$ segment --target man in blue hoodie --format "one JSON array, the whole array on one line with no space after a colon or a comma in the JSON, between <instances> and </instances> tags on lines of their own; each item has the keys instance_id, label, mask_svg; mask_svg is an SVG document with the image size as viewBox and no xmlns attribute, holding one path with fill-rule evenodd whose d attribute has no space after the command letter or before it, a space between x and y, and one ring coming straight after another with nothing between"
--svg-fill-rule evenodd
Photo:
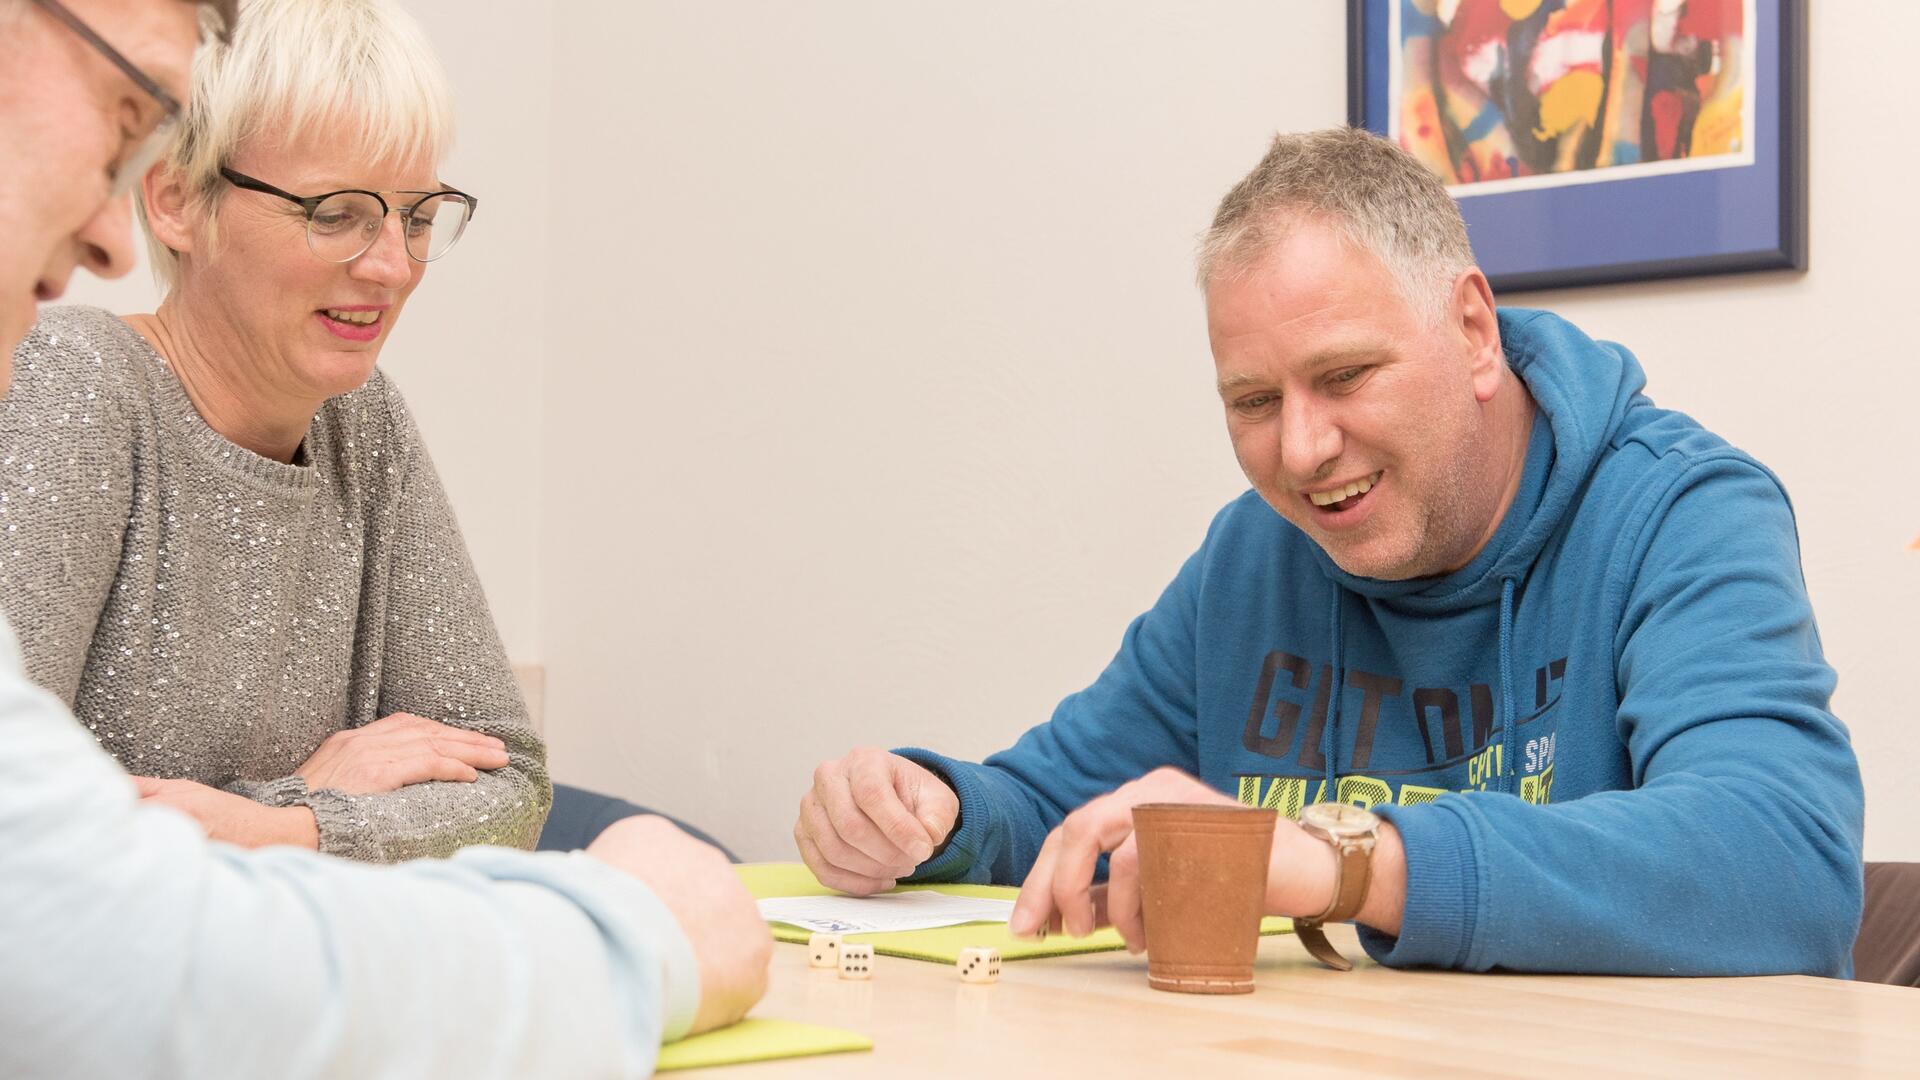
<instances>
[{"instance_id":1,"label":"man in blue hoodie","mask_svg":"<svg viewBox=\"0 0 1920 1080\"><path fill-rule=\"evenodd\" d=\"M1496 309L1455 205L1437 179L1387 141L1343 129L1283 137L1222 203L1203 246L1200 273L1228 435L1253 489L1225 507L1158 603L1131 625L1107 670L1009 748L975 765L925 750L861 751L819 767L794 831L802 856L827 885L862 894L911 880L1024 883L1011 928L1085 933L1107 917L1135 949L1143 943L1130 808L1144 801L1235 802L1280 810L1269 866L1267 911L1306 922L1354 919L1373 958L1393 966L1660 974L1846 973L1861 906L1862 788L1846 730L1827 708L1836 677L1821 655L1787 497L1771 472L1685 416L1654 407L1635 358L1546 312ZM1111 856L1104 913L1095 880L1101 855Z\"/></svg>"}]
</instances>

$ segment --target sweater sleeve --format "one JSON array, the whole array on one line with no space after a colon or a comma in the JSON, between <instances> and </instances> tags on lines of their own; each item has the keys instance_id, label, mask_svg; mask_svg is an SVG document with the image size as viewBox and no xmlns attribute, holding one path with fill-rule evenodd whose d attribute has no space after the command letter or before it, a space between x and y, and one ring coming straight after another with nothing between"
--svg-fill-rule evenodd
<instances>
[{"instance_id":1,"label":"sweater sleeve","mask_svg":"<svg viewBox=\"0 0 1920 1080\"><path fill-rule=\"evenodd\" d=\"M381 593L362 597L361 649L375 642L379 650L376 719L402 711L494 736L505 742L510 762L500 769L482 771L474 782L427 782L380 794L348 794L327 789L287 796L314 811L323 852L382 862L448 854L471 843L533 848L553 798L543 743L535 732L443 486L408 411L390 382L383 382L394 424L392 444L403 457L387 534L374 539L389 550L383 577L370 577L367 588Z\"/></svg>"},{"instance_id":2,"label":"sweater sleeve","mask_svg":"<svg viewBox=\"0 0 1920 1080\"><path fill-rule=\"evenodd\" d=\"M133 497L133 468L128 414L113 386L123 374L104 364L86 322L113 317L90 310L49 312L15 351L13 383L0 406L0 607L19 629L28 677L73 706L96 627L120 563Z\"/></svg>"},{"instance_id":3,"label":"sweater sleeve","mask_svg":"<svg viewBox=\"0 0 1920 1080\"><path fill-rule=\"evenodd\" d=\"M958 761L927 750L911 748L897 752L941 775L958 793L961 809L958 826L945 845L914 872L913 880L1019 884L1034 861L1046 836L1071 810L1162 765L1198 772L1195 611L1205 547L1188 561L1151 610L1133 620L1116 655L1092 686L1061 701L1050 721L1030 729L1013 746L977 764Z\"/></svg>"},{"instance_id":4,"label":"sweater sleeve","mask_svg":"<svg viewBox=\"0 0 1920 1080\"><path fill-rule=\"evenodd\" d=\"M1863 791L1846 729L1827 709L1836 678L1822 655L1802 574L1792 513L1774 478L1749 461L1729 456L1694 464L1669 491L1639 544L1615 646L1620 701L1615 725L1631 759L1634 787L1538 807L1507 794L1449 795L1425 806L1377 808L1401 830L1407 857L1407 894L1402 931L1396 939L1363 929L1361 939L1374 958L1390 965L1628 974L1737 975L1788 973L1843 976L1862 910Z\"/></svg>"},{"instance_id":5,"label":"sweater sleeve","mask_svg":"<svg viewBox=\"0 0 1920 1080\"><path fill-rule=\"evenodd\" d=\"M530 854L487 847L397 867L368 867L286 847L252 851L207 842L193 821L167 808L139 805L127 777L46 692L21 678L10 634L0 623L0 820L0 1002L0 1076L283 1076L458 1075L479 1077L649 1075L659 1045L685 1034L699 1001L698 970L693 951L670 911L641 883L582 854Z\"/></svg>"}]
</instances>

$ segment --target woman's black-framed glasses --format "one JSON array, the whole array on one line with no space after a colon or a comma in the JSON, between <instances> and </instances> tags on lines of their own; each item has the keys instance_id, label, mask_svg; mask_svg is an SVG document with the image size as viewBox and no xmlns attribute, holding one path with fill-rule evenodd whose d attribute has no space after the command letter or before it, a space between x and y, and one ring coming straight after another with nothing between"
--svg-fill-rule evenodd
<instances>
[{"instance_id":1,"label":"woman's black-framed glasses","mask_svg":"<svg viewBox=\"0 0 1920 1080\"><path fill-rule=\"evenodd\" d=\"M156 126L144 136L127 135L128 145L110 168L111 185L110 198L116 198L131 189L150 166L164 154L171 145L178 129L183 110L181 103L57 0L33 0L37 5L74 32L159 104L163 114Z\"/></svg>"},{"instance_id":2,"label":"woman's black-framed glasses","mask_svg":"<svg viewBox=\"0 0 1920 1080\"><path fill-rule=\"evenodd\" d=\"M380 193L361 189L342 190L309 197L298 196L224 166L220 174L236 187L277 197L301 207L306 217L309 248L328 262L345 263L358 258L376 243L388 214L400 214L408 257L425 264L439 258L456 244L477 209L477 198L455 190L393 192L421 197L404 206L390 206Z\"/></svg>"}]
</instances>

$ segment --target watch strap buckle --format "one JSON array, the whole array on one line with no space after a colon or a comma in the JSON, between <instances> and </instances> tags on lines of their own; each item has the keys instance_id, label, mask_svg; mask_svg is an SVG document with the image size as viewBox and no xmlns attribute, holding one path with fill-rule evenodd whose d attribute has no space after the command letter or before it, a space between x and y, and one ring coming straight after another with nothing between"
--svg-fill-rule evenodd
<instances>
[{"instance_id":1,"label":"watch strap buckle","mask_svg":"<svg viewBox=\"0 0 1920 1080\"><path fill-rule=\"evenodd\" d=\"M1308 920L1296 919L1294 923L1295 935L1310 954L1317 960L1336 971L1348 972L1353 970L1353 964L1337 951L1323 932L1320 923Z\"/></svg>"}]
</instances>

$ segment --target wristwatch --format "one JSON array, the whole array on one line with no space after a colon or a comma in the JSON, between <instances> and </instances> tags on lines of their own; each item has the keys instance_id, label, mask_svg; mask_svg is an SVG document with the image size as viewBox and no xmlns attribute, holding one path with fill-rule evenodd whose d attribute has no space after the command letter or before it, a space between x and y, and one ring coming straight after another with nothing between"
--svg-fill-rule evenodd
<instances>
[{"instance_id":1,"label":"wristwatch","mask_svg":"<svg viewBox=\"0 0 1920 1080\"><path fill-rule=\"evenodd\" d=\"M1353 965L1330 944L1321 927L1328 923L1353 919L1364 905L1371 878L1371 855L1382 819L1369 811L1346 803L1324 802L1306 806L1299 821L1304 831L1329 843L1336 853L1333 897L1327 909L1314 917L1293 919L1296 935L1311 955L1336 971L1351 971Z\"/></svg>"}]
</instances>

